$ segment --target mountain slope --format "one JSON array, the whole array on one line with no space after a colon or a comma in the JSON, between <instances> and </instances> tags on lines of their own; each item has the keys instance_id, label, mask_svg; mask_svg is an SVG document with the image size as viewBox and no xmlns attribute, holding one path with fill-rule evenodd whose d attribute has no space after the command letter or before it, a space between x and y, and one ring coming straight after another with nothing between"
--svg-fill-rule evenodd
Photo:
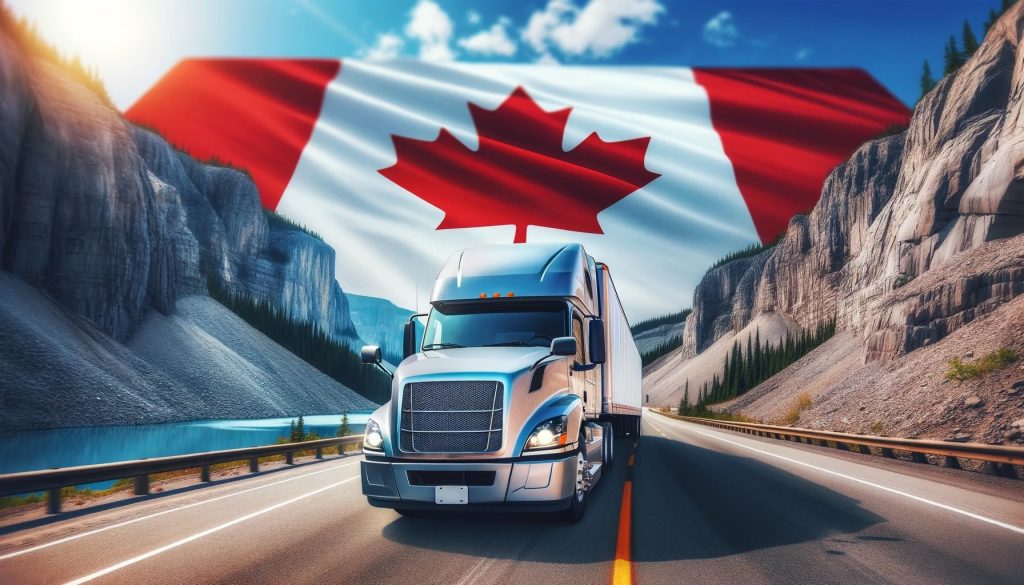
<instances>
[{"instance_id":1,"label":"mountain slope","mask_svg":"<svg viewBox=\"0 0 1024 585\"><path fill-rule=\"evenodd\" d=\"M194 296L178 300L176 315L166 316L151 310L127 344L120 343L11 274L0 272L0 347L0 425L6 431L57 427L147 423L210 418L251 418L339 412L373 404L306 364L255 330L208 297Z\"/></svg>"},{"instance_id":2,"label":"mountain slope","mask_svg":"<svg viewBox=\"0 0 1024 585\"><path fill-rule=\"evenodd\" d=\"M835 318L838 330L847 332L857 340L860 361L887 362L934 343L1024 293L1024 256L1009 255L994 263L985 263L1001 246L992 242L1024 233L1024 51L1020 42L1024 28L1024 5L1016 4L990 30L982 46L959 71L945 78L916 107L907 132L868 142L826 179L819 202L808 216L794 217L781 243L757 256L731 262L709 271L695 293L693 312L686 322L680 359L706 363L703 369L715 369L705 350L757 319L777 315L808 328ZM648 373L649 392L667 406L679 404L678 377L658 370L679 366L666 359ZM919 387L906 387L898 390L927 401ZM963 255L987 246L982 256Z\"/></svg>"},{"instance_id":3,"label":"mountain slope","mask_svg":"<svg viewBox=\"0 0 1024 585\"><path fill-rule=\"evenodd\" d=\"M312 324L341 344L361 345L349 314L348 301L335 277L335 251L314 235L264 212L252 180L240 170L199 163L150 131L130 125L96 92L40 50L38 41L0 5L0 270L3 313L0 400L0 426L7 428L180 420L192 417L333 413L346 404L368 404L260 335L255 337L243 322L206 297L209 285L261 304L293 321ZM202 376L206 372L218 374L215 386Z\"/></svg>"}]
</instances>

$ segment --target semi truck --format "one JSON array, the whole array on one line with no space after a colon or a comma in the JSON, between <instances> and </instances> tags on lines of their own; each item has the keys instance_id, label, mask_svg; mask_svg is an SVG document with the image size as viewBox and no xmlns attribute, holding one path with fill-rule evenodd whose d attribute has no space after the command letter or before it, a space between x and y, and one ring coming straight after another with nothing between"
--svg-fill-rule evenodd
<instances>
[{"instance_id":1,"label":"semi truck","mask_svg":"<svg viewBox=\"0 0 1024 585\"><path fill-rule=\"evenodd\" d=\"M474 247L455 252L442 267L432 290L429 314L413 316L404 327L404 357L393 373L385 367L378 346L362 347L362 363L382 369L392 376L391 400L371 414L365 428L361 469L362 491L372 506L391 508L404 515L415 516L431 510L515 510L556 512L575 522L584 516L588 494L614 462L614 436L639 436L641 412L641 359L607 265L594 260L580 244L523 243Z\"/></svg>"}]
</instances>

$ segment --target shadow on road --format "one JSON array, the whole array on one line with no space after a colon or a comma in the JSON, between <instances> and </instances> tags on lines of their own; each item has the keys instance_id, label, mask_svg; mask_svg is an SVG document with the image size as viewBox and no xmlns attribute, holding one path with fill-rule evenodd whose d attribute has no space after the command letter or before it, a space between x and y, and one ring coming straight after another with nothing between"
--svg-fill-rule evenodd
<instances>
[{"instance_id":1,"label":"shadow on road","mask_svg":"<svg viewBox=\"0 0 1024 585\"><path fill-rule=\"evenodd\" d=\"M640 562L712 558L856 533L881 522L882 518L859 507L860 502L762 462L659 437L643 437L638 454L633 487L633 559ZM445 514L421 518L398 517L383 529L384 538L411 547L503 559L566 564L613 561L626 459L629 444L623 441L615 447L620 455L611 474L605 477L591 495L585 519L574 526L544 515L476 514Z\"/></svg>"},{"instance_id":2,"label":"shadow on road","mask_svg":"<svg viewBox=\"0 0 1024 585\"><path fill-rule=\"evenodd\" d=\"M884 518L862 508L859 501L755 459L721 452L661 437L645 437L638 455L634 489L634 561L639 562L715 558L812 541L829 541L838 536L855 534L883 522ZM882 536L851 536L853 540L890 542L898 539Z\"/></svg>"}]
</instances>

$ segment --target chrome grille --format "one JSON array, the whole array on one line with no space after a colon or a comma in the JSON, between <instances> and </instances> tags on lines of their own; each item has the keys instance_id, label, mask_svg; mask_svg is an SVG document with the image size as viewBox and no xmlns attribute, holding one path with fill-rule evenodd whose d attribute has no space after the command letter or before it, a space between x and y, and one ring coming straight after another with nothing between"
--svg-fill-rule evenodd
<instances>
[{"instance_id":1,"label":"chrome grille","mask_svg":"<svg viewBox=\"0 0 1024 585\"><path fill-rule=\"evenodd\" d=\"M402 398L400 445L401 451L417 453L480 453L500 450L502 441L504 392L502 383L493 381L441 381L412 383L405 386Z\"/></svg>"}]
</instances>

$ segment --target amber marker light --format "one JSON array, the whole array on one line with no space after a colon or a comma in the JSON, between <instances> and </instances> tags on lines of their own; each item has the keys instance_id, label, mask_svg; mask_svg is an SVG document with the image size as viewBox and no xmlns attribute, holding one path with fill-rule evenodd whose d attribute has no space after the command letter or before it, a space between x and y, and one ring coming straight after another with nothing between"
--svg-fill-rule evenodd
<instances>
[{"instance_id":1,"label":"amber marker light","mask_svg":"<svg viewBox=\"0 0 1024 585\"><path fill-rule=\"evenodd\" d=\"M514 297L515 295L515 293L513 292L509 292L505 294L507 295L505 296L510 297Z\"/></svg>"},{"instance_id":2,"label":"amber marker light","mask_svg":"<svg viewBox=\"0 0 1024 585\"><path fill-rule=\"evenodd\" d=\"M487 294L485 293L480 293L479 298L480 298L482 299L487 298Z\"/></svg>"},{"instance_id":3,"label":"amber marker light","mask_svg":"<svg viewBox=\"0 0 1024 585\"><path fill-rule=\"evenodd\" d=\"M495 292L494 294L493 292L493 298L500 298L500 296L501 296L499 292Z\"/></svg>"}]
</instances>

